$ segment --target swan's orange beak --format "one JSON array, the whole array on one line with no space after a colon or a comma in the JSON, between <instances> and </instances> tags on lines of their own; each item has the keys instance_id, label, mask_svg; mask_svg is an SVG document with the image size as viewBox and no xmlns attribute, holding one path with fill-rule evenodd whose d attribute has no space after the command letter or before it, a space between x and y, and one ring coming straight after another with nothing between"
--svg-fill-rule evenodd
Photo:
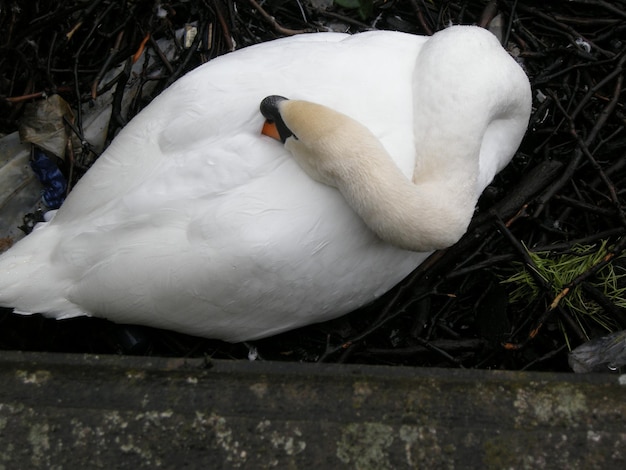
<instances>
[{"instance_id":1,"label":"swan's orange beak","mask_svg":"<svg viewBox=\"0 0 626 470\"><path fill-rule=\"evenodd\" d=\"M266 120L263 125L262 129L261 134L268 136L275 139L281 142L281 138L276 125L273 121Z\"/></svg>"}]
</instances>

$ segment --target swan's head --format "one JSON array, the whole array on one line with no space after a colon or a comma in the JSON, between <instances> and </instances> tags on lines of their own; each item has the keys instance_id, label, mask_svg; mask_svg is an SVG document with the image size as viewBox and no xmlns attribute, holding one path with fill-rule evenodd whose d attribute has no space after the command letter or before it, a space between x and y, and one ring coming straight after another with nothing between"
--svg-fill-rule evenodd
<instances>
[{"instance_id":1,"label":"swan's head","mask_svg":"<svg viewBox=\"0 0 626 470\"><path fill-rule=\"evenodd\" d=\"M260 110L266 120L262 133L285 143L291 136L296 140L301 140L311 147L318 145L323 141L335 141L338 146L349 146L362 139L369 140L377 140L367 128L345 115L328 107L312 102L300 100L293 100L277 95L267 96L261 103ZM318 149L318 153L322 153L322 149Z\"/></svg>"},{"instance_id":2,"label":"swan's head","mask_svg":"<svg viewBox=\"0 0 626 470\"><path fill-rule=\"evenodd\" d=\"M260 105L260 111L266 120L263 126L262 133L263 134L285 143L286 139L293 136L293 134L284 121L280 113L280 107L282 103L289 101L287 98L277 95L272 95L263 99Z\"/></svg>"},{"instance_id":3,"label":"swan's head","mask_svg":"<svg viewBox=\"0 0 626 470\"><path fill-rule=\"evenodd\" d=\"M284 143L295 159L308 175L318 181L341 190L345 184L355 180L356 175L377 167L377 160L390 162L391 160L379 141L368 128L348 116L328 107L312 102L300 100L292 100L275 95L266 97L261 103L260 108L261 112L266 119L262 133Z\"/></svg>"}]
</instances>

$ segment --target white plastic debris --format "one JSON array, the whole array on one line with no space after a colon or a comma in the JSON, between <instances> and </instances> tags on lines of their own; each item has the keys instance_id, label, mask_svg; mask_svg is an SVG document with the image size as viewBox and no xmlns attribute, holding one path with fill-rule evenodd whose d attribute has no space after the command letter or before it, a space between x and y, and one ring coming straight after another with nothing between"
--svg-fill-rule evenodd
<instances>
[{"instance_id":1,"label":"white plastic debris","mask_svg":"<svg viewBox=\"0 0 626 470\"><path fill-rule=\"evenodd\" d=\"M24 236L23 232L18 228L23 222L24 215L45 207L40 203L42 187L30 167L30 145L20 142L18 131L0 138L0 239L6 239L15 242ZM113 88L104 93L98 95L95 101L82 106L84 138L98 154L104 149L107 129L109 124L113 98ZM122 115L126 116L127 111L141 84L140 80L136 79L142 72L146 58L145 52L133 66L130 79L122 101ZM162 39L156 42L168 60L172 60L176 53L175 41ZM108 72L99 83L101 87L114 78L125 67L123 63ZM38 141L36 135L29 134L27 140L36 143L39 147L48 148L50 137L46 137L44 141ZM64 148L67 139L65 138L48 151L62 157L60 149ZM149 93L155 82L150 82L143 85L143 91ZM181 39L184 33L182 29L176 32L177 38ZM53 96L47 100L58 99Z\"/></svg>"},{"instance_id":2,"label":"white plastic debris","mask_svg":"<svg viewBox=\"0 0 626 470\"><path fill-rule=\"evenodd\" d=\"M23 237L23 232L18 228L22 223L24 214L35 210L40 200L40 195L42 187L29 165L30 155L30 144L21 144L18 131L0 138L0 238L9 238L14 242Z\"/></svg>"},{"instance_id":3,"label":"white plastic debris","mask_svg":"<svg viewBox=\"0 0 626 470\"><path fill-rule=\"evenodd\" d=\"M622 330L599 338L594 339L579 346L570 353L568 360L570 366L574 372L579 373L615 371L626 365L626 330Z\"/></svg>"},{"instance_id":4,"label":"white plastic debris","mask_svg":"<svg viewBox=\"0 0 626 470\"><path fill-rule=\"evenodd\" d=\"M582 38L578 38L575 40L575 44L580 48L589 53L591 52L591 45L586 41Z\"/></svg>"}]
</instances>

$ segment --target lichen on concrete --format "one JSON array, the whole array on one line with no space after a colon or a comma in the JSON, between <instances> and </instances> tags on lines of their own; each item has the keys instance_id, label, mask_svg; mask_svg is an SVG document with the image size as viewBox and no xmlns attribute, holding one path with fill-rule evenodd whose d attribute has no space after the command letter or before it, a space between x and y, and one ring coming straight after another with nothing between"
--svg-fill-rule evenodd
<instances>
[{"instance_id":1,"label":"lichen on concrete","mask_svg":"<svg viewBox=\"0 0 626 470\"><path fill-rule=\"evenodd\" d=\"M196 412L195 420L192 427L199 428L210 429L213 433L214 438L218 448L222 449L224 453L225 459L233 468L238 468L247 462L248 452L243 447L239 440L237 440L225 417L214 413L207 415L201 412Z\"/></svg>"},{"instance_id":2,"label":"lichen on concrete","mask_svg":"<svg viewBox=\"0 0 626 470\"><path fill-rule=\"evenodd\" d=\"M379 368L234 363L216 361L209 370L202 361L195 369L188 363L130 358L29 356L8 354L0 362L0 469L131 468L184 468L193 465L205 468L256 469L344 468L348 469L455 468L624 468L626 442L624 388L615 377L564 377L545 374L495 373Z\"/></svg>"},{"instance_id":3,"label":"lichen on concrete","mask_svg":"<svg viewBox=\"0 0 626 470\"><path fill-rule=\"evenodd\" d=\"M585 394L573 386L563 384L558 387L543 391L531 391L526 388L518 388L514 404L516 415L515 420L517 427L524 427L532 423L536 424L547 423L555 426L572 427L578 427L581 423L581 417L586 415L587 403Z\"/></svg>"},{"instance_id":4,"label":"lichen on concrete","mask_svg":"<svg viewBox=\"0 0 626 470\"><path fill-rule=\"evenodd\" d=\"M46 383L52 376L50 371L44 370L27 371L25 370L16 370L15 373L17 378L21 380L24 384L28 384L41 385Z\"/></svg>"},{"instance_id":5,"label":"lichen on concrete","mask_svg":"<svg viewBox=\"0 0 626 470\"><path fill-rule=\"evenodd\" d=\"M350 464L351 468L355 468L361 470L385 470L393 468L389 460L388 450L394 440L392 427L384 424L376 423L352 423L343 427L340 437L337 443L336 455L343 464Z\"/></svg>"},{"instance_id":6,"label":"lichen on concrete","mask_svg":"<svg viewBox=\"0 0 626 470\"><path fill-rule=\"evenodd\" d=\"M28 442L31 447L31 460L34 466L39 467L49 464L48 458L50 454L50 443L49 436L50 426L45 422L31 424L28 436Z\"/></svg>"}]
</instances>

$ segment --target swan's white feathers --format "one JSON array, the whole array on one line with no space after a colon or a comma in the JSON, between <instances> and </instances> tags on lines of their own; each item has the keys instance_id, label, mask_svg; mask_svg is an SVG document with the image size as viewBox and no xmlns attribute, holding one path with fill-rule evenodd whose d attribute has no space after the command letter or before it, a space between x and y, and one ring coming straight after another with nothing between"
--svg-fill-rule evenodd
<instances>
[{"instance_id":1,"label":"swan's white feathers","mask_svg":"<svg viewBox=\"0 0 626 470\"><path fill-rule=\"evenodd\" d=\"M478 142L481 146L477 178L471 192L481 193L485 186L490 183L496 173L506 165L517 148L526 130L520 123L528 120L531 103L529 82L523 71L500 45L496 38L478 27L447 30L451 34L437 35L436 40L425 43L418 57L414 76L415 106L417 110L415 129L417 160L425 164L448 165L451 169L474 163L462 151L454 158L450 153L450 149L474 148ZM422 70L437 70L437 74L421 73ZM447 158L443 162L433 155Z\"/></svg>"},{"instance_id":2,"label":"swan's white feathers","mask_svg":"<svg viewBox=\"0 0 626 470\"><path fill-rule=\"evenodd\" d=\"M0 257L0 305L11 306L24 313L39 312L58 318L92 314L123 323L139 323L232 341L253 339L341 315L382 295L420 263L428 253L406 252L384 243L369 230L336 190L308 178L282 144L259 134L263 120L257 108L265 96L275 94L316 102L340 111L364 124L378 138L407 179L429 164L416 165L416 158L432 158L435 152L449 150L434 141L441 137L453 142L480 138L444 130L437 126L451 127L448 118L467 123L469 85L452 97L449 88L462 80L452 66L446 69L446 55L462 56L468 52L454 52L456 46L470 40L486 41L487 52L471 52L472 58L491 56L496 47L485 32L472 28L453 28L434 37L456 44L437 46L430 59L419 51L435 39L388 32L374 32L350 36L328 33L304 35L254 46L216 59L186 75L158 97L120 132L116 139L75 188L55 217ZM504 123L485 132L494 134L493 143L484 143L480 159L480 175L473 187L481 190L512 155L524 130ZM501 128L513 135L510 141L497 142ZM506 78L524 73L509 66ZM468 117L480 116L486 111L478 106ZM420 59L432 70L420 74ZM495 54L497 64L505 53L500 49ZM441 73L450 73L449 81L442 80Z\"/></svg>"}]
</instances>

